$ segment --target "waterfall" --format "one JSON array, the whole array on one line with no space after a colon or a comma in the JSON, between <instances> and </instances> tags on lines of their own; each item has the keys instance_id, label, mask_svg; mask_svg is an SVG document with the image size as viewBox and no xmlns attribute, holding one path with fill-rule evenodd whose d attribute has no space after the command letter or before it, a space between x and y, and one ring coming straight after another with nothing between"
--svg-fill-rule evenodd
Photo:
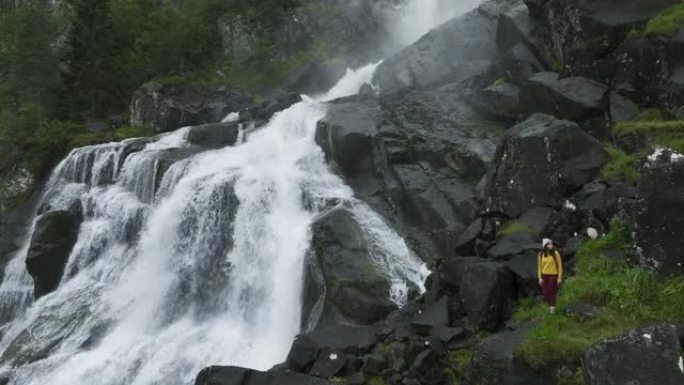
<instances>
[{"instance_id":1,"label":"waterfall","mask_svg":"<svg viewBox=\"0 0 684 385\"><path fill-rule=\"evenodd\" d=\"M325 101L355 93L371 79L377 64L349 72L328 94L308 99L276 114L266 126L249 132L237 146L203 152L192 151L185 139L188 127L152 140L133 140L76 149L55 169L40 207L44 209L67 209L76 202L82 203L85 218L58 290L30 304L31 280L23 267L27 247L20 251L7 268L7 277L0 288L0 305L13 309L14 320L4 326L0 345L2 368L14 385L63 384L141 385L160 384L190 384L199 370L210 364L237 365L266 370L284 359L300 327L303 263L311 240L310 226L329 201L341 202L357 217L373 247L373 262L385 273L393 288L387 295L399 304L405 302L409 284L421 287L427 271L399 237L330 170L313 138L317 122L326 115ZM181 154L171 167L161 167L167 154Z\"/></svg>"},{"instance_id":2,"label":"waterfall","mask_svg":"<svg viewBox=\"0 0 684 385\"><path fill-rule=\"evenodd\" d=\"M32 283L24 265L32 234L6 267L0 290L0 382L7 378L9 385L188 385L202 368L209 365L235 365L265 370L284 360L296 334L300 333L304 260L311 243L311 225L334 202L345 207L363 228L373 265L391 282L388 297L400 306L407 301L408 287L422 287L428 270L380 216L357 198L338 176L330 171L314 138L316 123L326 115L326 101L356 93L372 79L377 63L349 72L327 94L308 98L276 114L263 127L240 129L240 140L233 146L204 152L186 142L189 127L150 139L136 139L75 149L58 165L46 186L39 212L68 209L79 203L85 216L58 289L34 301ZM410 0L397 19L397 40L408 44L437 24L480 1ZM239 113L231 113L223 121L238 121Z\"/></svg>"}]
</instances>

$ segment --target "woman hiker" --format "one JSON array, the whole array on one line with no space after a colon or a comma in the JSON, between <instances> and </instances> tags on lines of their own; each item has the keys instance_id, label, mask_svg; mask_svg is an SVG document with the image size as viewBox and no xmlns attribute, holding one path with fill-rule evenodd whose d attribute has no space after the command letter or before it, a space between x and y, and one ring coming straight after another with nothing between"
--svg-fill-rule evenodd
<instances>
[{"instance_id":1,"label":"woman hiker","mask_svg":"<svg viewBox=\"0 0 684 385\"><path fill-rule=\"evenodd\" d=\"M556 298L559 286L562 282L563 276L563 269L561 254L556 250L552 239L544 238L542 242L542 249L538 256L538 277L541 288L543 297L548 306L551 313L555 312Z\"/></svg>"}]
</instances>

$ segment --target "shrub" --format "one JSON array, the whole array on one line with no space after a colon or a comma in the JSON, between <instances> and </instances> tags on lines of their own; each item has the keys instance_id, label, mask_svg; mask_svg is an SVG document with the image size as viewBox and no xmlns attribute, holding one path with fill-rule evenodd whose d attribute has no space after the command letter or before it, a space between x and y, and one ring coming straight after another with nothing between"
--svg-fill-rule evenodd
<instances>
[{"instance_id":1,"label":"shrub","mask_svg":"<svg viewBox=\"0 0 684 385\"><path fill-rule=\"evenodd\" d=\"M669 8L663 11L649 21L647 24L644 32L647 34L658 35L672 35L680 29L684 23L684 3L680 3Z\"/></svg>"},{"instance_id":2,"label":"shrub","mask_svg":"<svg viewBox=\"0 0 684 385\"><path fill-rule=\"evenodd\" d=\"M119 141L131 138L149 137L153 134L148 128L142 127L122 127L114 131L114 139Z\"/></svg>"},{"instance_id":3,"label":"shrub","mask_svg":"<svg viewBox=\"0 0 684 385\"><path fill-rule=\"evenodd\" d=\"M638 166L640 157L637 155L628 155L623 151L613 146L606 146L605 149L610 156L611 160L601 169L601 176L604 178L617 177L623 179L631 184L636 184L639 175Z\"/></svg>"}]
</instances>

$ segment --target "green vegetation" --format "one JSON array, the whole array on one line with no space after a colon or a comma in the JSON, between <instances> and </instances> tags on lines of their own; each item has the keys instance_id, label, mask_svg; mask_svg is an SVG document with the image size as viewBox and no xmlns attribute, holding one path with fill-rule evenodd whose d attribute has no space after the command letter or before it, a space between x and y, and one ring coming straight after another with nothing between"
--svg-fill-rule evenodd
<instances>
[{"instance_id":1,"label":"green vegetation","mask_svg":"<svg viewBox=\"0 0 684 385\"><path fill-rule=\"evenodd\" d=\"M248 90L282 80L290 69L324 53L323 45L314 42L302 43L302 51L290 57L273 56L273 39L287 9L302 4L305 0L266 0L255 2L240 0L193 0L175 1L135 0L65 0L61 6L52 6L41 0L26 0L21 2L0 2L0 174L18 164L23 164L40 179L46 176L54 165L73 147L151 134L137 128L121 128L114 132L92 133L84 129L87 121L106 121L113 116L125 116L132 92L145 82L156 78L167 84L199 83L228 85ZM253 58L238 66L232 66L223 52L219 19L229 20L238 15L249 30L254 31L255 53Z\"/></svg>"},{"instance_id":2,"label":"green vegetation","mask_svg":"<svg viewBox=\"0 0 684 385\"><path fill-rule=\"evenodd\" d=\"M639 175L638 168L640 155L630 155L619 149L611 145L605 147L606 152L610 155L611 160L601 169L601 176L604 178L617 177L622 179L631 184L636 184Z\"/></svg>"},{"instance_id":3,"label":"green vegetation","mask_svg":"<svg viewBox=\"0 0 684 385\"><path fill-rule=\"evenodd\" d=\"M347 382L345 378L343 377L334 377L330 379L331 384L336 385L345 385Z\"/></svg>"},{"instance_id":4,"label":"green vegetation","mask_svg":"<svg viewBox=\"0 0 684 385\"><path fill-rule=\"evenodd\" d=\"M368 385L385 385L385 381L383 377L379 376L375 376L368 379L367 382Z\"/></svg>"},{"instance_id":5,"label":"green vegetation","mask_svg":"<svg viewBox=\"0 0 684 385\"><path fill-rule=\"evenodd\" d=\"M502 85L506 83L506 79L503 77L499 77L501 78L497 78L493 83L494 86L497 86Z\"/></svg>"},{"instance_id":6,"label":"green vegetation","mask_svg":"<svg viewBox=\"0 0 684 385\"><path fill-rule=\"evenodd\" d=\"M639 135L644 137L651 146L663 146L674 149L679 152L684 152L684 121L679 120L675 121L655 120L641 120L639 121L626 121L617 123L614 128L613 131L616 136L622 137L630 135Z\"/></svg>"},{"instance_id":7,"label":"green vegetation","mask_svg":"<svg viewBox=\"0 0 684 385\"><path fill-rule=\"evenodd\" d=\"M660 279L651 272L605 256L603 252L607 250L627 250L629 246L629 231L619 220L612 220L611 231L605 237L586 242L577 253L577 275L567 279L559 295L558 312L550 315L542 305L536 305L529 301L522 302L514 317L519 320L539 320L541 325L534 329L517 353L532 367L540 370L563 367L577 367L580 355L597 340L615 336L628 329L656 321L684 321L684 278ZM582 302L601 308L599 315L588 321L565 315L563 311L567 304Z\"/></svg>"},{"instance_id":8,"label":"green vegetation","mask_svg":"<svg viewBox=\"0 0 684 385\"><path fill-rule=\"evenodd\" d=\"M461 383L462 379L471 363L475 347L479 341L489 335L487 332L478 332L470 337L464 347L460 349L448 352L446 356L445 369L445 373L449 379L452 385L458 385Z\"/></svg>"},{"instance_id":9,"label":"green vegetation","mask_svg":"<svg viewBox=\"0 0 684 385\"><path fill-rule=\"evenodd\" d=\"M142 127L122 127L114 131L114 140L120 141L125 139L145 137L150 137L153 133L149 129Z\"/></svg>"},{"instance_id":10,"label":"green vegetation","mask_svg":"<svg viewBox=\"0 0 684 385\"><path fill-rule=\"evenodd\" d=\"M647 34L660 35L671 35L677 32L684 24L684 3L680 3L669 8L663 11L649 21L647 24L644 32Z\"/></svg>"},{"instance_id":11,"label":"green vegetation","mask_svg":"<svg viewBox=\"0 0 684 385\"><path fill-rule=\"evenodd\" d=\"M524 233L532 235L534 238L539 235L531 228L528 225L517 222L507 222L497 233L497 238L502 238L509 235L517 233Z\"/></svg>"}]
</instances>

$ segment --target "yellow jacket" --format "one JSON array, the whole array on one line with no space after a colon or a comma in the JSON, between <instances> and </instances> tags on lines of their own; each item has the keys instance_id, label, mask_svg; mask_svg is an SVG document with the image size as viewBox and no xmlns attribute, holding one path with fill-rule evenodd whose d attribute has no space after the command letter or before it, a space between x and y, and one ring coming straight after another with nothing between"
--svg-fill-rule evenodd
<instances>
[{"instance_id":1,"label":"yellow jacket","mask_svg":"<svg viewBox=\"0 0 684 385\"><path fill-rule=\"evenodd\" d=\"M538 259L538 279L542 279L542 275L558 275L558 280L562 282L563 274L562 258L558 251L554 250L552 255L545 256L543 252L539 252Z\"/></svg>"}]
</instances>

